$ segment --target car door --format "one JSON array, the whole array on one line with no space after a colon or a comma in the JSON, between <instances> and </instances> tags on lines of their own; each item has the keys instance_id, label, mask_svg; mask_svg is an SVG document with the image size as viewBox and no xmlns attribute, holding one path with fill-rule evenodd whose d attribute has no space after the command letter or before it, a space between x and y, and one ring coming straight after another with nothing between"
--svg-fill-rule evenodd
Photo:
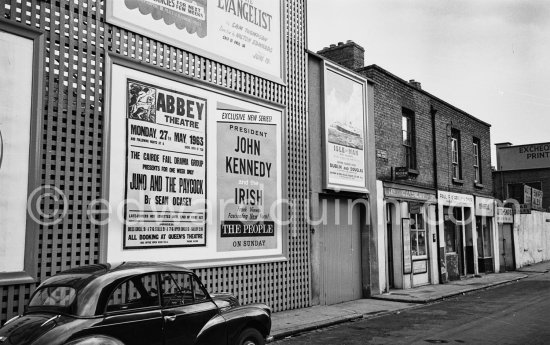
<instances>
[{"instance_id":1,"label":"car door","mask_svg":"<svg viewBox=\"0 0 550 345\"><path fill-rule=\"evenodd\" d=\"M194 344L198 334L209 320L218 314L218 308L205 292L197 280L192 274L181 272L169 272L161 275L162 289L162 297L164 325L164 345L189 345ZM226 344L226 339L225 334L220 334L220 338L215 345L222 345Z\"/></svg>"},{"instance_id":2,"label":"car door","mask_svg":"<svg viewBox=\"0 0 550 345\"><path fill-rule=\"evenodd\" d=\"M88 334L101 334L110 336L120 340L125 344L138 345L163 345L163 340L162 331L163 323L162 312L160 304L160 297L158 291L158 274L154 273L145 275L134 277L123 282L117 286L110 296L106 307L104 319L89 330Z\"/></svg>"}]
</instances>

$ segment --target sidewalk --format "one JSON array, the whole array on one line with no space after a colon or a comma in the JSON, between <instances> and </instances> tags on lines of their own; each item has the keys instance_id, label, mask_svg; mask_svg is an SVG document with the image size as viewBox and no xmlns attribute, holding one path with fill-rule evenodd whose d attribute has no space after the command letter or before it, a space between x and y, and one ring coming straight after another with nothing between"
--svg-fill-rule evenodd
<instances>
[{"instance_id":1,"label":"sidewalk","mask_svg":"<svg viewBox=\"0 0 550 345\"><path fill-rule=\"evenodd\" d=\"M519 280L527 277L526 274L518 272L509 272L505 273L487 274L480 277L474 277L462 280L447 282L449 283L434 285L428 285L410 289L402 290L392 290L388 293L374 296L371 298L392 301L415 303L430 303L441 299L458 295Z\"/></svg>"},{"instance_id":2,"label":"sidewalk","mask_svg":"<svg viewBox=\"0 0 550 345\"><path fill-rule=\"evenodd\" d=\"M402 310L417 307L425 303L433 302L441 299L516 281L528 277L526 273L516 272L508 272L506 273L488 274L477 278L473 278L436 285L431 285L405 290L393 290L388 293L374 296L369 299L362 299L329 306L317 306L274 313L272 317L272 327L271 334L275 340L295 334L361 318L369 318L394 313L398 313ZM550 262L529 266L533 273L540 273L545 267L550 269Z\"/></svg>"},{"instance_id":3,"label":"sidewalk","mask_svg":"<svg viewBox=\"0 0 550 345\"><path fill-rule=\"evenodd\" d=\"M316 306L305 308L279 312L272 314L272 324L271 335L276 339L280 339L291 335L324 327L356 319L378 316L417 306L417 304L375 300L371 299L361 299L328 306Z\"/></svg>"},{"instance_id":4,"label":"sidewalk","mask_svg":"<svg viewBox=\"0 0 550 345\"><path fill-rule=\"evenodd\" d=\"M544 261L546 262L542 262L525 266L519 269L517 270L521 272L532 273L545 273L550 271L550 261Z\"/></svg>"}]
</instances>

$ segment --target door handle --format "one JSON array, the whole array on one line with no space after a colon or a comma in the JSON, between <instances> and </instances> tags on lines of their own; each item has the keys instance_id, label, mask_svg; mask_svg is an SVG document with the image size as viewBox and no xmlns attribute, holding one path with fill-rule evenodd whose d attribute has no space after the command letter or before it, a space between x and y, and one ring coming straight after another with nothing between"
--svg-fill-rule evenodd
<instances>
[{"instance_id":1,"label":"door handle","mask_svg":"<svg viewBox=\"0 0 550 345\"><path fill-rule=\"evenodd\" d=\"M176 316L175 315L173 316L166 316L164 317L165 321L172 322L176 320Z\"/></svg>"}]
</instances>

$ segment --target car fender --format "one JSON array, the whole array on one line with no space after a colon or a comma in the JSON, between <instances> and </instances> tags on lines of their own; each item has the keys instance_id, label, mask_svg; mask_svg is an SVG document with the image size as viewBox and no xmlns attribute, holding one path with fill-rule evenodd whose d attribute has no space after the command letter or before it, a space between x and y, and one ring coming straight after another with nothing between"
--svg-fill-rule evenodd
<instances>
[{"instance_id":1,"label":"car fender","mask_svg":"<svg viewBox=\"0 0 550 345\"><path fill-rule=\"evenodd\" d=\"M197 336L197 345L215 344L220 345L220 334L226 334L225 340L229 340L228 344L233 344L243 330L250 327L255 328L265 337L268 337L271 327L271 321L270 316L271 312L269 307L263 304L252 304L248 305L235 307L222 312L208 321Z\"/></svg>"},{"instance_id":2,"label":"car fender","mask_svg":"<svg viewBox=\"0 0 550 345\"><path fill-rule=\"evenodd\" d=\"M226 320L229 344L233 344L237 339L242 331L247 328L256 328L265 338L269 335L271 328L271 310L266 304L251 304L233 308L226 311L221 314L224 318Z\"/></svg>"}]
</instances>

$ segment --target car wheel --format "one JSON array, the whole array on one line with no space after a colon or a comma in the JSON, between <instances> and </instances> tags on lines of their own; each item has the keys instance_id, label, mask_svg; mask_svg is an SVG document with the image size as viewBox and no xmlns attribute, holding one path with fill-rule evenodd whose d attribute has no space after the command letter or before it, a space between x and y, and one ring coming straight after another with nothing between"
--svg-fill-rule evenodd
<instances>
[{"instance_id":1,"label":"car wheel","mask_svg":"<svg viewBox=\"0 0 550 345\"><path fill-rule=\"evenodd\" d=\"M264 339L262 335L257 329L251 328L246 328L240 335L236 343L236 345L263 345L265 344Z\"/></svg>"}]
</instances>

